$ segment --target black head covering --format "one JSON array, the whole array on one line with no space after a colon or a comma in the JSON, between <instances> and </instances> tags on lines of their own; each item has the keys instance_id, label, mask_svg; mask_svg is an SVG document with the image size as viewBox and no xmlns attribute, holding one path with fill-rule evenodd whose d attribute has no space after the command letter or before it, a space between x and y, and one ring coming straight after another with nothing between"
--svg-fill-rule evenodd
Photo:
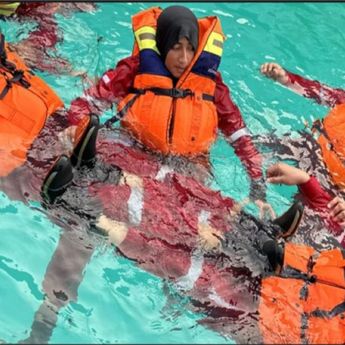
<instances>
[{"instance_id":1,"label":"black head covering","mask_svg":"<svg viewBox=\"0 0 345 345\"><path fill-rule=\"evenodd\" d=\"M162 11L162 12L158 18L157 23L156 39L157 47L164 62L168 52L181 38L186 37L196 52L198 45L198 22L196 17L191 10L182 6L170 6Z\"/></svg>"}]
</instances>

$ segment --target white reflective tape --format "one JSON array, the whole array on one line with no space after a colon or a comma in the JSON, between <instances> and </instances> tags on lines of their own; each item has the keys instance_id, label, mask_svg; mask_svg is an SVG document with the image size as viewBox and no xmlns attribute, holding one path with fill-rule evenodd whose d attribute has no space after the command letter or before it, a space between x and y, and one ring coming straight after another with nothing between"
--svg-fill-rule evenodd
<instances>
[{"instance_id":1,"label":"white reflective tape","mask_svg":"<svg viewBox=\"0 0 345 345\"><path fill-rule=\"evenodd\" d=\"M139 225L141 222L142 217L143 201L143 192L142 188L134 187L131 188L131 193L128 202L129 222L134 225Z\"/></svg>"},{"instance_id":2,"label":"white reflective tape","mask_svg":"<svg viewBox=\"0 0 345 345\"><path fill-rule=\"evenodd\" d=\"M186 291L188 291L192 289L195 283L200 276L202 272L202 268L204 260L203 254L202 253L200 249L196 248L193 252L191 256L191 264L188 271L186 275L179 278L176 282L176 287L181 290Z\"/></svg>"},{"instance_id":3,"label":"white reflective tape","mask_svg":"<svg viewBox=\"0 0 345 345\"><path fill-rule=\"evenodd\" d=\"M343 231L340 235L335 238L340 242L338 243L343 243L343 242L345 238L345 231Z\"/></svg>"},{"instance_id":4,"label":"white reflective tape","mask_svg":"<svg viewBox=\"0 0 345 345\"><path fill-rule=\"evenodd\" d=\"M240 137L250 135L250 134L247 128L242 128L238 130L231 135L230 135L229 139L230 143L233 143L239 139Z\"/></svg>"},{"instance_id":5,"label":"white reflective tape","mask_svg":"<svg viewBox=\"0 0 345 345\"><path fill-rule=\"evenodd\" d=\"M173 172L173 169L170 167L166 165L162 165L159 170L155 178L156 179L162 181L168 173Z\"/></svg>"},{"instance_id":6,"label":"white reflective tape","mask_svg":"<svg viewBox=\"0 0 345 345\"><path fill-rule=\"evenodd\" d=\"M208 219L209 221L210 213L209 211L202 210L199 215L198 219L198 223L200 224L204 223L209 224Z\"/></svg>"},{"instance_id":7,"label":"white reflective tape","mask_svg":"<svg viewBox=\"0 0 345 345\"><path fill-rule=\"evenodd\" d=\"M103 81L107 84L112 80L106 75L108 74L104 74L102 78Z\"/></svg>"},{"instance_id":8,"label":"white reflective tape","mask_svg":"<svg viewBox=\"0 0 345 345\"><path fill-rule=\"evenodd\" d=\"M219 295L214 289L213 287L209 295L209 299L215 302L218 306L229 309L236 310L241 310L241 309L232 304L231 304L227 302L220 296Z\"/></svg>"}]
</instances>

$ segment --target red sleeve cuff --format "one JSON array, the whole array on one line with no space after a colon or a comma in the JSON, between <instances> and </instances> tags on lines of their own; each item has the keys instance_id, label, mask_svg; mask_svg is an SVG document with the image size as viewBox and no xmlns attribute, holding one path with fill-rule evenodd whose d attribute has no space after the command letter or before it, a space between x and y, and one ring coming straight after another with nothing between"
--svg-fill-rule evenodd
<instances>
[{"instance_id":1,"label":"red sleeve cuff","mask_svg":"<svg viewBox=\"0 0 345 345\"><path fill-rule=\"evenodd\" d=\"M302 194L307 200L310 204L312 204L314 208L326 208L328 203L332 198L330 194L323 189L317 179L313 176L311 176L309 180L309 181L298 186L299 189Z\"/></svg>"}]
</instances>

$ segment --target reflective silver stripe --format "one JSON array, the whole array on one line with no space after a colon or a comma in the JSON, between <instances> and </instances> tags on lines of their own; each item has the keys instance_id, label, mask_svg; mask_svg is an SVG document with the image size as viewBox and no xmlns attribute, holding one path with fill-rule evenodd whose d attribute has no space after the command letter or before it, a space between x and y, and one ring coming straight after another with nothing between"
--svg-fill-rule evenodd
<instances>
[{"instance_id":1,"label":"reflective silver stripe","mask_svg":"<svg viewBox=\"0 0 345 345\"><path fill-rule=\"evenodd\" d=\"M250 135L250 134L247 128L242 128L238 130L231 135L230 135L229 139L230 143L233 143L239 139L240 137Z\"/></svg>"},{"instance_id":2,"label":"reflective silver stripe","mask_svg":"<svg viewBox=\"0 0 345 345\"><path fill-rule=\"evenodd\" d=\"M214 301L215 303L221 307L234 310L241 310L241 309L227 302L216 292L214 288L213 289L212 287L211 292L209 295L210 300Z\"/></svg>"},{"instance_id":3,"label":"reflective silver stripe","mask_svg":"<svg viewBox=\"0 0 345 345\"><path fill-rule=\"evenodd\" d=\"M189 268L188 272L185 276L181 277L177 280L176 286L180 289L186 291L191 290L197 280L200 276L202 272L202 268L204 260L203 251L198 247L193 250L191 257L191 264ZM198 217L198 224L204 223L205 224L209 224L210 211L202 210Z\"/></svg>"},{"instance_id":4,"label":"reflective silver stripe","mask_svg":"<svg viewBox=\"0 0 345 345\"><path fill-rule=\"evenodd\" d=\"M107 84L112 80L105 74L104 76L103 74L102 80Z\"/></svg>"},{"instance_id":5,"label":"reflective silver stripe","mask_svg":"<svg viewBox=\"0 0 345 345\"><path fill-rule=\"evenodd\" d=\"M204 259L203 255L200 249L196 248L193 252L191 256L191 264L188 271L186 275L179 278L176 282L176 287L181 290L186 291L188 291L192 289L195 283L200 276L202 272L202 270Z\"/></svg>"},{"instance_id":6,"label":"reflective silver stripe","mask_svg":"<svg viewBox=\"0 0 345 345\"><path fill-rule=\"evenodd\" d=\"M217 46L215 47L223 48L223 42L219 40L215 39L214 39L212 43L213 43L213 45Z\"/></svg>"},{"instance_id":7,"label":"reflective silver stripe","mask_svg":"<svg viewBox=\"0 0 345 345\"><path fill-rule=\"evenodd\" d=\"M156 37L155 34L144 32L146 33L142 33L138 35L139 39L141 40L148 39L155 40Z\"/></svg>"},{"instance_id":8,"label":"reflective silver stripe","mask_svg":"<svg viewBox=\"0 0 345 345\"><path fill-rule=\"evenodd\" d=\"M209 221L210 212L208 211L202 210L199 215L198 220L198 222L199 224L204 223L209 224L208 219Z\"/></svg>"},{"instance_id":9,"label":"reflective silver stripe","mask_svg":"<svg viewBox=\"0 0 345 345\"><path fill-rule=\"evenodd\" d=\"M173 169L170 167L166 165L162 165L159 170L155 178L156 179L162 181L168 173L173 172Z\"/></svg>"},{"instance_id":10,"label":"reflective silver stripe","mask_svg":"<svg viewBox=\"0 0 345 345\"><path fill-rule=\"evenodd\" d=\"M131 193L128 202L129 222L134 225L139 225L141 222L142 217L143 201L143 192L142 188L134 187L131 188Z\"/></svg>"}]
</instances>

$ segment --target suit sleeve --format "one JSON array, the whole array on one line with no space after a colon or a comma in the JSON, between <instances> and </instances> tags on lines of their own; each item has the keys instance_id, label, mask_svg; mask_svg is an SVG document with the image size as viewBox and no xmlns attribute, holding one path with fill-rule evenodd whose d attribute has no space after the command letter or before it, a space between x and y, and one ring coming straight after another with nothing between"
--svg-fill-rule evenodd
<instances>
[{"instance_id":1,"label":"suit sleeve","mask_svg":"<svg viewBox=\"0 0 345 345\"><path fill-rule=\"evenodd\" d=\"M93 113L99 115L103 113L107 109L111 108L114 103L117 104L128 94L130 88L133 84L135 76L138 70L139 60L137 56L131 56L120 61L117 65L115 69L111 69L104 73L100 80L85 91L83 95L72 101L68 114L70 124L77 125L81 118L86 114Z\"/></svg>"},{"instance_id":2,"label":"suit sleeve","mask_svg":"<svg viewBox=\"0 0 345 345\"><path fill-rule=\"evenodd\" d=\"M345 103L345 90L337 88L338 89L332 88L315 80L310 80L296 74L286 71L290 80L288 84L284 86L289 88L293 91L307 98L312 99L318 103L326 106L333 107L338 104Z\"/></svg>"},{"instance_id":3,"label":"suit sleeve","mask_svg":"<svg viewBox=\"0 0 345 345\"><path fill-rule=\"evenodd\" d=\"M324 220L330 231L332 233L336 236L340 236L343 231L339 223L333 220L329 216L329 210L327 204L334 198L328 192L324 190L316 178L312 176L309 181L305 183L298 186L300 192L304 202L311 208L317 211L321 216ZM342 244L345 245L344 239Z\"/></svg>"}]
</instances>

